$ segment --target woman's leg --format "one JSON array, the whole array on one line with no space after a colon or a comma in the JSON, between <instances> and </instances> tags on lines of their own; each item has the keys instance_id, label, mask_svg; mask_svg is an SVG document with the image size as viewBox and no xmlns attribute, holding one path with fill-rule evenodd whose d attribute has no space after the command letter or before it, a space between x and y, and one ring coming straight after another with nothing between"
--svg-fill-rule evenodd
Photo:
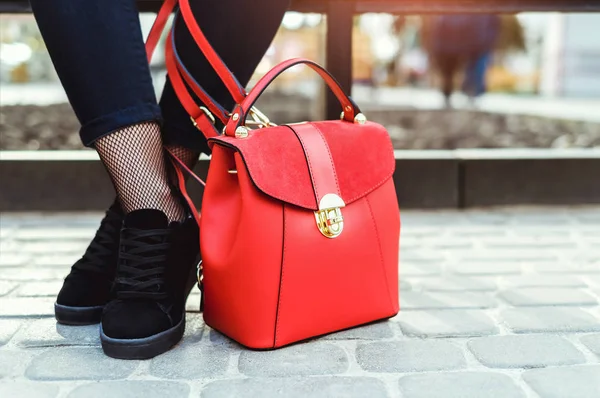
<instances>
[{"instance_id":1,"label":"woman's leg","mask_svg":"<svg viewBox=\"0 0 600 398\"><path fill-rule=\"evenodd\" d=\"M210 43L243 86L248 83L260 61L268 49L280 25L291 0L257 0L249 1L227 0L191 0L191 7L198 23ZM197 162L199 152L209 153L204 136L192 124L188 115L179 102L168 79L160 101L164 119L164 138L166 146L191 167ZM232 109L235 104L225 87L206 59L199 50L179 15L175 33L175 43L185 66L204 89L219 103L227 109Z\"/></svg>"},{"instance_id":2,"label":"woman's leg","mask_svg":"<svg viewBox=\"0 0 600 398\"><path fill-rule=\"evenodd\" d=\"M161 113L156 101L146 57L139 19L134 0L114 0L104 1L32 0L31 5L56 69L74 110L82 125L80 133L84 144L96 148L116 188L123 210L127 213L140 209L156 209L162 211L172 220L181 220L185 214L183 208L170 189L163 152L160 127Z\"/></svg>"},{"instance_id":3,"label":"woman's leg","mask_svg":"<svg viewBox=\"0 0 600 398\"><path fill-rule=\"evenodd\" d=\"M95 289L98 284L98 273L109 275L112 269L114 280L110 302L94 306L62 305L59 298L57 302L57 319L60 313L69 314L69 323L92 323L100 311L102 318L101 344L108 355L123 358L147 358L166 351L181 338L184 323L185 291L188 276L196 264L198 253L198 228L169 184L160 127L161 113L156 100L146 57L135 0L32 0L31 5L50 54L72 106L82 125L81 136L85 145L95 147L112 179L123 211L117 239L102 226L98 233L116 240L110 250L107 245L92 251L84 263L74 266L63 287L71 290L72 295L86 298L86 288ZM118 251L116 264L110 262L108 250Z\"/></svg>"}]
</instances>

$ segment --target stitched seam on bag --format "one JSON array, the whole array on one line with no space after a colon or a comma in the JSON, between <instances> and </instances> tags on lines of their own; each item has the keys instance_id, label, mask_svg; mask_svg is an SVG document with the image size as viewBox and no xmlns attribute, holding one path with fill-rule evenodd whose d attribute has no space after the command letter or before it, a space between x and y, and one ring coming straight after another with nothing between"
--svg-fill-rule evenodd
<instances>
[{"instance_id":1,"label":"stitched seam on bag","mask_svg":"<svg viewBox=\"0 0 600 398\"><path fill-rule=\"evenodd\" d=\"M313 170L311 162L311 159L307 152L306 146L303 139L300 134L299 134L292 128L291 128L294 133L300 141L303 148L303 151L308 164L310 177L313 185L316 202L317 207L318 209L320 197L318 188L317 183L314 177Z\"/></svg>"},{"instance_id":2,"label":"stitched seam on bag","mask_svg":"<svg viewBox=\"0 0 600 398\"><path fill-rule=\"evenodd\" d=\"M282 300L282 292L284 277L284 268L286 249L286 215L285 202L282 202L283 229L282 255L280 273L280 278L278 298L278 302L276 312L275 328L274 337L274 341L273 348L277 347L277 343L279 331L279 325L280 315Z\"/></svg>"},{"instance_id":3,"label":"stitched seam on bag","mask_svg":"<svg viewBox=\"0 0 600 398\"><path fill-rule=\"evenodd\" d=\"M251 170L246 161L243 152L239 148L232 144L226 141L222 141L217 139L209 139L208 142L214 141L215 144L220 145L227 148L232 149L239 153L248 171L249 176L253 184L263 193L271 197L279 200L283 202L295 205L302 208L307 208L306 204L302 204L298 202L292 200L288 200L281 197L277 195L270 193L258 184L253 177ZM317 210L319 207L307 207L313 210Z\"/></svg>"},{"instance_id":4,"label":"stitched seam on bag","mask_svg":"<svg viewBox=\"0 0 600 398\"><path fill-rule=\"evenodd\" d=\"M380 257L381 269L383 273L384 279L386 285L387 295L391 310L394 311L394 307L391 296L389 287L389 283L386 270L381 246L381 242L379 232L376 224L371 205L369 201L368 196L365 196L366 203L370 213L373 223L378 244L377 245Z\"/></svg>"},{"instance_id":5,"label":"stitched seam on bag","mask_svg":"<svg viewBox=\"0 0 600 398\"><path fill-rule=\"evenodd\" d=\"M356 200L372 192L381 186L388 181L388 179L392 177L395 171L395 157L394 159L394 166L392 169L391 173L386 176L382 181L371 188L367 189L364 193L360 194L353 198L348 200L347 203L351 203ZM390 149L393 154L394 148L393 150L393 145L390 138L390 140L388 140L388 146Z\"/></svg>"},{"instance_id":6,"label":"stitched seam on bag","mask_svg":"<svg viewBox=\"0 0 600 398\"><path fill-rule=\"evenodd\" d=\"M243 152L236 146L228 142L215 137L208 140L208 142L213 142L236 150L241 156L248 170L249 176L256 187L265 194L271 197L287 203L295 205L299 207L317 210L319 206L312 206L289 199L285 199L275 194L273 194L259 185L253 177L253 173L247 162L245 160ZM395 171L395 164L391 172L384 177L381 181L363 192L350 199L346 200L343 198L347 205L359 199L363 197L380 187L392 177ZM389 141L389 146L393 153L393 147L391 141ZM293 130L290 126L285 126L287 127Z\"/></svg>"},{"instance_id":7,"label":"stitched seam on bag","mask_svg":"<svg viewBox=\"0 0 600 398\"><path fill-rule=\"evenodd\" d=\"M339 185L338 179L334 162L333 161L330 149L328 144L323 134L319 128L315 124L311 123L311 126L316 129L319 134L320 135L323 142L327 151L329 157L334 178L336 185L337 192L335 193L338 194L341 198L341 191Z\"/></svg>"}]
</instances>

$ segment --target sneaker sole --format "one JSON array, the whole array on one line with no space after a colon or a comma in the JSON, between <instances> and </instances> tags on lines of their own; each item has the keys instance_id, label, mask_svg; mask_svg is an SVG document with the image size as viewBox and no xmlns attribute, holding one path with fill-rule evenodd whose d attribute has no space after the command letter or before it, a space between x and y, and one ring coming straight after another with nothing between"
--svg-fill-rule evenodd
<instances>
[{"instance_id":1,"label":"sneaker sole","mask_svg":"<svg viewBox=\"0 0 600 398\"><path fill-rule=\"evenodd\" d=\"M82 307L77 307L61 305L57 303L54 304L55 313L55 317L58 323L66 325L82 326L87 325L91 325L100 323L104 306Z\"/></svg>"},{"instance_id":2,"label":"sneaker sole","mask_svg":"<svg viewBox=\"0 0 600 398\"><path fill-rule=\"evenodd\" d=\"M118 359L149 359L168 351L182 339L185 328L185 314L179 324L167 330L149 337L137 339L117 339L106 336L103 331L102 326L100 328L100 340L105 354L110 357Z\"/></svg>"}]
</instances>

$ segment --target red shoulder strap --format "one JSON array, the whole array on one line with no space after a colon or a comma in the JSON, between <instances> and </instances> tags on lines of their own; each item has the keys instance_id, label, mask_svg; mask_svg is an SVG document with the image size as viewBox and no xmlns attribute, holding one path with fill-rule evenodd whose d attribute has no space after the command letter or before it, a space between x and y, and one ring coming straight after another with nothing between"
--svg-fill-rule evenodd
<instances>
[{"instance_id":1,"label":"red shoulder strap","mask_svg":"<svg viewBox=\"0 0 600 398\"><path fill-rule=\"evenodd\" d=\"M167 71L175 92L182 105L186 110L194 123L207 139L220 134L214 125L215 117L225 124L229 121L229 113L208 94L194 79L184 66L175 48L172 29L167 40L165 56ZM146 49L148 61L150 60L168 20L169 16L178 4L185 23L196 43L218 75L222 80L236 103L240 103L247 95L245 90L209 43L196 21L190 7L189 0L165 0L150 31L146 43ZM199 107L187 89L190 88L203 103L205 107Z\"/></svg>"},{"instance_id":2,"label":"red shoulder strap","mask_svg":"<svg viewBox=\"0 0 600 398\"><path fill-rule=\"evenodd\" d=\"M236 103L240 103L246 95L246 91L238 81L213 48L208 41L199 26L191 10L189 0L180 0L180 10L184 20L189 30L197 45L221 79L224 83Z\"/></svg>"},{"instance_id":3,"label":"red shoulder strap","mask_svg":"<svg viewBox=\"0 0 600 398\"><path fill-rule=\"evenodd\" d=\"M167 22L170 15L177 4L179 0L165 0L159 11L158 15L154 22L146 41L146 50L148 62L150 62L153 54Z\"/></svg>"}]
</instances>

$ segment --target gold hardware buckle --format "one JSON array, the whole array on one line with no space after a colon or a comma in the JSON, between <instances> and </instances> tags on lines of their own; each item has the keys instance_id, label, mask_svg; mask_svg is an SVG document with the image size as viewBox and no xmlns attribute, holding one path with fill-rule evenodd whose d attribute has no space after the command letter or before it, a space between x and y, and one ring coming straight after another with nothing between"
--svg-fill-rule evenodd
<instances>
[{"instance_id":1,"label":"gold hardware buckle","mask_svg":"<svg viewBox=\"0 0 600 398\"><path fill-rule=\"evenodd\" d=\"M203 279L204 278L203 271L203 263L201 259L200 261L197 265L197 273L196 273L198 285L199 288L202 289Z\"/></svg>"},{"instance_id":2,"label":"gold hardware buckle","mask_svg":"<svg viewBox=\"0 0 600 398\"><path fill-rule=\"evenodd\" d=\"M259 128L276 126L276 124L272 123L268 117L257 108L253 106L250 110L249 113L253 120L247 121L246 124L251 123L249 124L259 126Z\"/></svg>"},{"instance_id":3,"label":"gold hardware buckle","mask_svg":"<svg viewBox=\"0 0 600 398\"><path fill-rule=\"evenodd\" d=\"M203 111L210 120L213 125L216 123L216 120L214 116L209 110L209 109L203 106L202 105L199 109ZM194 118L190 116L190 118L194 126L194 127L198 128L197 124Z\"/></svg>"},{"instance_id":4,"label":"gold hardware buckle","mask_svg":"<svg viewBox=\"0 0 600 398\"><path fill-rule=\"evenodd\" d=\"M319 204L319 210L314 212L317 226L322 235L331 239L338 237L342 233L344 226L344 221L341 209L346 206L344 202L337 194L326 194L321 200Z\"/></svg>"},{"instance_id":5,"label":"gold hardware buckle","mask_svg":"<svg viewBox=\"0 0 600 398\"><path fill-rule=\"evenodd\" d=\"M354 121L355 124L364 125L367 121L367 119L365 115L361 113L359 113L355 116ZM345 114L343 111L340 116L340 120L344 120Z\"/></svg>"},{"instance_id":6,"label":"gold hardware buckle","mask_svg":"<svg viewBox=\"0 0 600 398\"><path fill-rule=\"evenodd\" d=\"M271 122L267 116L255 107L251 107L248 113L252 119L246 121L241 125L236 128L235 133L235 138L247 138L252 130L249 126L260 128L276 126L276 124ZM239 113L229 114L235 122L239 119ZM225 136L226 126L224 126L222 131Z\"/></svg>"}]
</instances>

